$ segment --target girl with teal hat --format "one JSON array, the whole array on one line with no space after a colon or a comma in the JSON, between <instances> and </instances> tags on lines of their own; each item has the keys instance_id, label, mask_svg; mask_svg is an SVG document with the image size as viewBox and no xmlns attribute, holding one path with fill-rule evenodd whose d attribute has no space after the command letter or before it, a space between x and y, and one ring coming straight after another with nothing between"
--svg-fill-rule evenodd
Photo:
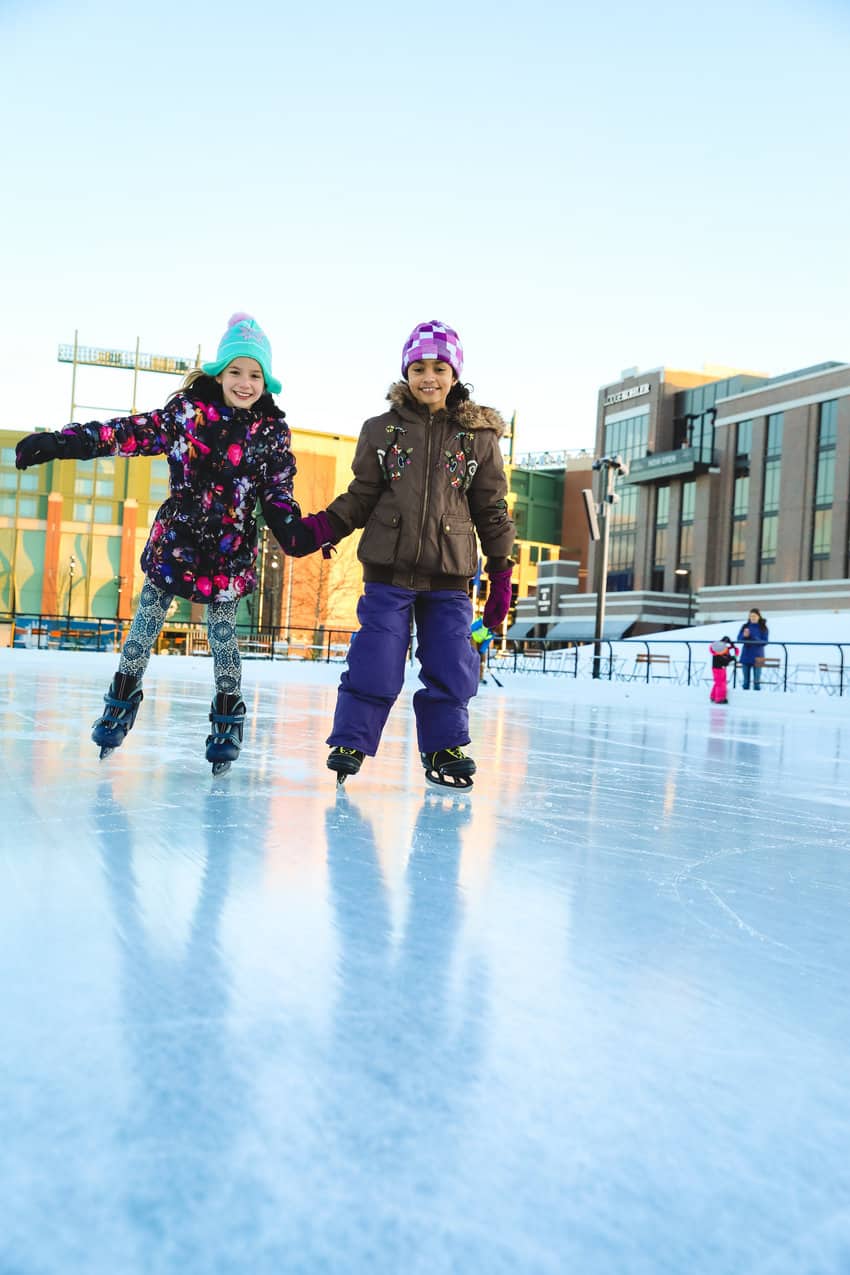
<instances>
[{"instance_id":1,"label":"girl with teal hat","mask_svg":"<svg viewBox=\"0 0 850 1275\"><path fill-rule=\"evenodd\" d=\"M133 724L143 698L142 679L172 602L178 597L205 604L215 683L205 755L217 774L240 754L247 709L241 695L241 664L234 627L238 602L256 589L258 541L256 507L259 502L266 523L278 540L285 536L287 524L301 515L293 494L294 465L289 427L271 395L281 391L281 382L273 375L270 340L253 317L237 312L229 321L214 359L189 373L181 389L159 410L106 421L69 425L57 432L37 432L22 439L15 450L18 469L61 459L89 460L105 456L167 456L169 471L169 495L156 514L140 561L145 577L137 610L121 653L119 667L105 696L105 710L93 725L92 738L104 757L122 744Z\"/></svg>"}]
</instances>

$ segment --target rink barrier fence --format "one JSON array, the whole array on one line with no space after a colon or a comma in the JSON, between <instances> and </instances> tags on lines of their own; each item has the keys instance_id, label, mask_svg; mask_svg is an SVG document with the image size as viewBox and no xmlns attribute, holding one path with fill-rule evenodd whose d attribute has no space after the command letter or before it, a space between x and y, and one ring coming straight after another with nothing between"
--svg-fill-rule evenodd
<instances>
[{"instance_id":1,"label":"rink barrier fence","mask_svg":"<svg viewBox=\"0 0 850 1275\"><path fill-rule=\"evenodd\" d=\"M709 686L712 677L707 641L648 637L600 642L599 677L605 680ZM761 670L761 686L767 690L824 692L840 696L850 689L850 660L844 654L850 642L768 642ZM0 612L0 646L39 649L119 652L130 623L109 618ZM353 631L341 629L274 628L236 625L242 658L277 660L309 659L327 663L344 661ZM567 646L542 639L502 640L488 648L485 667L494 672L582 677L592 677L593 643ZM210 655L205 624L174 623L166 625L156 647L157 653ZM738 662L728 666L732 689L739 684ZM819 654L806 660L805 651ZM412 644L407 657L413 659Z\"/></svg>"},{"instance_id":2,"label":"rink barrier fence","mask_svg":"<svg viewBox=\"0 0 850 1275\"><path fill-rule=\"evenodd\" d=\"M599 677L604 680L619 681L663 682L686 686L711 684L711 661L707 640L657 638L650 634L644 637L600 642ZM760 663L761 688L770 690L824 692L841 696L850 688L850 662L843 652L850 649L850 642L787 642L769 641L763 644L767 653ZM579 677L593 675L593 643L569 646L540 639L524 639L489 648L487 664L494 672L535 673ZM733 690L739 683L739 664L737 660L727 668ZM749 643L739 642L739 650ZM813 658L805 659L807 651Z\"/></svg>"}]
</instances>

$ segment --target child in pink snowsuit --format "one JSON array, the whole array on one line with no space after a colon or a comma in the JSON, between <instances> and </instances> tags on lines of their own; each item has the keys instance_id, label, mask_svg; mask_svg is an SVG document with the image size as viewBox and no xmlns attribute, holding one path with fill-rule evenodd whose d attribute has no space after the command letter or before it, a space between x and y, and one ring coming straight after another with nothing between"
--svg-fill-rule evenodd
<instances>
[{"instance_id":1,"label":"child in pink snowsuit","mask_svg":"<svg viewBox=\"0 0 850 1275\"><path fill-rule=\"evenodd\" d=\"M712 670L713 684L710 696L711 701L722 704L728 703L727 692L727 666L737 657L738 651L729 637L725 636L709 645L712 656Z\"/></svg>"}]
</instances>

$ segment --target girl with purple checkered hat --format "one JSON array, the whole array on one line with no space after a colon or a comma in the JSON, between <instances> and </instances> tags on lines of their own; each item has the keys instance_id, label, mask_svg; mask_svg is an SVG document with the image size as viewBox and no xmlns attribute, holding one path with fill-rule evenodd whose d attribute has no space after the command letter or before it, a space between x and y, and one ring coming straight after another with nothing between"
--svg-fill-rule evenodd
<instances>
[{"instance_id":1,"label":"girl with purple checkered hat","mask_svg":"<svg viewBox=\"0 0 850 1275\"><path fill-rule=\"evenodd\" d=\"M359 631L353 637L339 688L327 763L342 783L347 775L358 773L365 756L376 756L384 725L403 684L412 620L415 624L421 685L413 699L421 758L429 781L455 788L470 788L476 764L463 750L470 740L468 704L479 685L479 657L470 639L472 611L468 588L479 562L479 542L486 559L490 587L482 621L488 635L502 625L511 603L512 549L516 532L507 507L507 483L499 441L507 427L497 411L474 404L461 380L464 353L457 333L443 322L418 323L402 347L401 380L390 386L388 410L364 422L353 459L353 482L322 512L292 521L282 545L294 557L330 547L355 530L363 528L357 553L363 569L364 590L358 604Z\"/></svg>"},{"instance_id":2,"label":"girl with purple checkered hat","mask_svg":"<svg viewBox=\"0 0 850 1275\"><path fill-rule=\"evenodd\" d=\"M272 397L282 385L272 374L270 340L253 317L240 312L231 316L213 361L189 372L182 387L162 408L121 418L66 426L61 431L35 433L19 441L15 454L18 469L57 460L86 461L106 456L141 457L166 456L169 470L169 495L155 515L140 562L145 578L136 612L105 700L105 710L93 725L92 736L103 758L124 742L143 700L142 679L174 598L205 604L215 687L209 718L211 729L206 741L206 757L216 773L226 769L240 751L247 712L240 690L241 666L235 628L238 603L256 588L258 543L256 508L258 502L269 528L281 540L287 520L301 515L292 493L295 464L290 448L290 430Z\"/></svg>"}]
</instances>

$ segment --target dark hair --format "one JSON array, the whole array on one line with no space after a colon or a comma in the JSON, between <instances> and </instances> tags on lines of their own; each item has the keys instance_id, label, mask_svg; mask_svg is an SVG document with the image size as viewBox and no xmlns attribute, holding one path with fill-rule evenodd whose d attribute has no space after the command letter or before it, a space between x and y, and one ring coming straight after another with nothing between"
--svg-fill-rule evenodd
<instances>
[{"instance_id":1,"label":"dark hair","mask_svg":"<svg viewBox=\"0 0 850 1275\"><path fill-rule=\"evenodd\" d=\"M749 610L748 615L752 613L756 613L759 618L758 622L762 625L766 627L767 623L766 618L757 607L751 606Z\"/></svg>"},{"instance_id":2,"label":"dark hair","mask_svg":"<svg viewBox=\"0 0 850 1275\"><path fill-rule=\"evenodd\" d=\"M196 374L188 374L181 388L168 398L169 403L180 395L187 396L191 402L197 401L218 406L225 406L222 387L215 377L196 370ZM255 410L261 409L266 412L270 410L275 410L276 406L271 395L267 390L254 405Z\"/></svg>"},{"instance_id":3,"label":"dark hair","mask_svg":"<svg viewBox=\"0 0 850 1275\"><path fill-rule=\"evenodd\" d=\"M449 412L458 407L464 402L469 400L470 396L470 391L473 387L458 381L451 388L446 399L446 408Z\"/></svg>"}]
</instances>

